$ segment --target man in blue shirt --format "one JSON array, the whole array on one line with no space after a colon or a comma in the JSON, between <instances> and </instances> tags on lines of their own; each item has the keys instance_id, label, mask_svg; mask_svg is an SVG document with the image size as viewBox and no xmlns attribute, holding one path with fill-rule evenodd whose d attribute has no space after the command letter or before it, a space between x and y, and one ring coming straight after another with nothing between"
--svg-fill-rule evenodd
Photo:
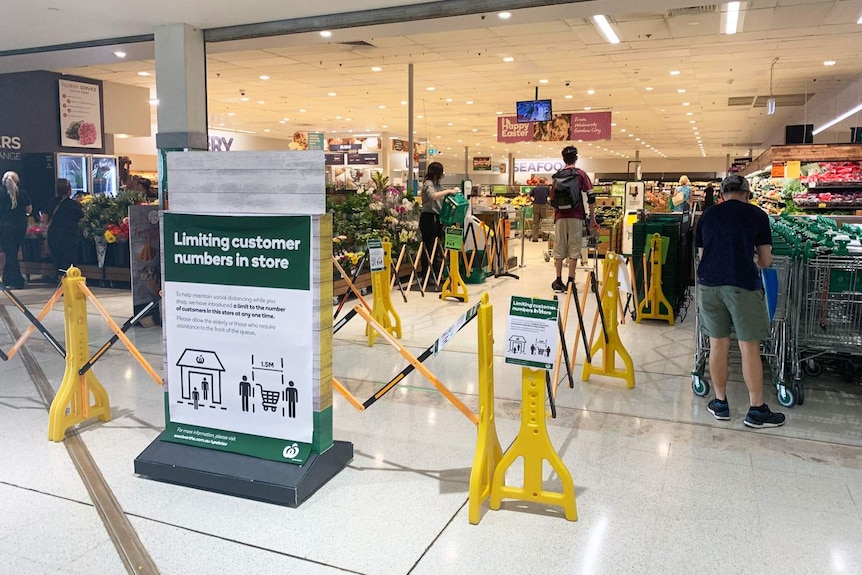
<instances>
[{"instance_id":1,"label":"man in blue shirt","mask_svg":"<svg viewBox=\"0 0 862 575\"><path fill-rule=\"evenodd\" d=\"M735 329L742 360L743 376L749 392L750 406L744 422L746 426L754 428L777 427L784 424L785 414L771 412L763 400L763 370L760 354L760 341L772 336L759 270L769 267L772 262L772 241L768 216L759 208L748 203L750 189L747 179L734 173L722 181L721 194L724 201L704 212L696 228L695 239L700 261L697 271L698 287L698 312L702 330L710 339L709 368L716 396L708 405L708 409L717 420L730 420L730 411L726 396L731 324Z\"/></svg>"}]
</instances>

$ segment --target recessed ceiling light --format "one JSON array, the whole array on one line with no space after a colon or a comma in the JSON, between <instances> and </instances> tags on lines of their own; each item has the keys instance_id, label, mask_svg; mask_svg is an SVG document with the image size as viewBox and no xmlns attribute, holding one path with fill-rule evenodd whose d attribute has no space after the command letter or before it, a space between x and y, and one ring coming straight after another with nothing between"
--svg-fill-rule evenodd
<instances>
[{"instance_id":1,"label":"recessed ceiling light","mask_svg":"<svg viewBox=\"0 0 862 575\"><path fill-rule=\"evenodd\" d=\"M690 124L694 124L697 122L694 120L690 120Z\"/></svg>"},{"instance_id":2,"label":"recessed ceiling light","mask_svg":"<svg viewBox=\"0 0 862 575\"><path fill-rule=\"evenodd\" d=\"M616 127L618 125L614 122L612 122L611 125L612 127Z\"/></svg>"},{"instance_id":3,"label":"recessed ceiling light","mask_svg":"<svg viewBox=\"0 0 862 575\"><path fill-rule=\"evenodd\" d=\"M511 18L512 14L513 13L505 11L503 12L498 13L498 17L501 19L507 19Z\"/></svg>"},{"instance_id":4,"label":"recessed ceiling light","mask_svg":"<svg viewBox=\"0 0 862 575\"><path fill-rule=\"evenodd\" d=\"M478 132L478 129L477 128L473 128L472 131L473 132Z\"/></svg>"},{"instance_id":5,"label":"recessed ceiling light","mask_svg":"<svg viewBox=\"0 0 862 575\"><path fill-rule=\"evenodd\" d=\"M337 96L337 93L335 92L328 92L327 95L331 97L333 97Z\"/></svg>"},{"instance_id":6,"label":"recessed ceiling light","mask_svg":"<svg viewBox=\"0 0 862 575\"><path fill-rule=\"evenodd\" d=\"M446 125L450 126L454 126L454 123L452 122L450 122Z\"/></svg>"},{"instance_id":7,"label":"recessed ceiling light","mask_svg":"<svg viewBox=\"0 0 862 575\"><path fill-rule=\"evenodd\" d=\"M681 94L686 92L686 89L682 88L678 89L677 92Z\"/></svg>"},{"instance_id":8,"label":"recessed ceiling light","mask_svg":"<svg viewBox=\"0 0 862 575\"><path fill-rule=\"evenodd\" d=\"M150 106L151 105L157 106L159 104L159 100L157 99L150 99L149 102Z\"/></svg>"},{"instance_id":9,"label":"recessed ceiling light","mask_svg":"<svg viewBox=\"0 0 862 575\"><path fill-rule=\"evenodd\" d=\"M836 63L836 61L832 60L827 60L825 61L824 62L824 66L834 66Z\"/></svg>"},{"instance_id":10,"label":"recessed ceiling light","mask_svg":"<svg viewBox=\"0 0 862 575\"><path fill-rule=\"evenodd\" d=\"M382 71L382 67L376 66L372 67L371 66L371 71L376 72L380 72Z\"/></svg>"},{"instance_id":11,"label":"recessed ceiling light","mask_svg":"<svg viewBox=\"0 0 862 575\"><path fill-rule=\"evenodd\" d=\"M692 116L693 114L693 112L687 112L686 115L688 116Z\"/></svg>"},{"instance_id":12,"label":"recessed ceiling light","mask_svg":"<svg viewBox=\"0 0 862 575\"><path fill-rule=\"evenodd\" d=\"M629 137L633 137L635 135L631 133L628 134Z\"/></svg>"},{"instance_id":13,"label":"recessed ceiling light","mask_svg":"<svg viewBox=\"0 0 862 575\"><path fill-rule=\"evenodd\" d=\"M228 112L227 115L230 116L235 116L235 112Z\"/></svg>"},{"instance_id":14,"label":"recessed ceiling light","mask_svg":"<svg viewBox=\"0 0 862 575\"><path fill-rule=\"evenodd\" d=\"M545 84L549 83L549 80L547 79L540 79L539 82L541 84Z\"/></svg>"},{"instance_id":15,"label":"recessed ceiling light","mask_svg":"<svg viewBox=\"0 0 862 575\"><path fill-rule=\"evenodd\" d=\"M640 138L635 138L635 141L640 141Z\"/></svg>"},{"instance_id":16,"label":"recessed ceiling light","mask_svg":"<svg viewBox=\"0 0 862 575\"><path fill-rule=\"evenodd\" d=\"M586 111L589 111L593 108L589 107L584 107L585 112Z\"/></svg>"},{"instance_id":17,"label":"recessed ceiling light","mask_svg":"<svg viewBox=\"0 0 862 575\"><path fill-rule=\"evenodd\" d=\"M297 110L301 113L303 113L307 112L307 110L303 108L304 109L301 109Z\"/></svg>"},{"instance_id":18,"label":"recessed ceiling light","mask_svg":"<svg viewBox=\"0 0 862 575\"><path fill-rule=\"evenodd\" d=\"M348 118L350 117L346 118L345 117L345 121L349 122L352 121L352 118Z\"/></svg>"},{"instance_id":19,"label":"recessed ceiling light","mask_svg":"<svg viewBox=\"0 0 862 575\"><path fill-rule=\"evenodd\" d=\"M287 122L284 120L279 121L280 124L284 124Z\"/></svg>"},{"instance_id":20,"label":"recessed ceiling light","mask_svg":"<svg viewBox=\"0 0 862 575\"><path fill-rule=\"evenodd\" d=\"M434 91L437 89L433 86L429 86L425 89L428 91Z\"/></svg>"},{"instance_id":21,"label":"recessed ceiling light","mask_svg":"<svg viewBox=\"0 0 862 575\"><path fill-rule=\"evenodd\" d=\"M343 119L342 118L342 116L338 115L334 118L337 120Z\"/></svg>"},{"instance_id":22,"label":"recessed ceiling light","mask_svg":"<svg viewBox=\"0 0 862 575\"><path fill-rule=\"evenodd\" d=\"M504 62L514 62L516 58L509 56L505 57L503 59Z\"/></svg>"},{"instance_id":23,"label":"recessed ceiling light","mask_svg":"<svg viewBox=\"0 0 862 575\"><path fill-rule=\"evenodd\" d=\"M384 109L387 107L384 105L378 105L378 109Z\"/></svg>"},{"instance_id":24,"label":"recessed ceiling light","mask_svg":"<svg viewBox=\"0 0 862 575\"><path fill-rule=\"evenodd\" d=\"M675 76L680 75L680 71L678 70L671 70L670 73L670 75Z\"/></svg>"},{"instance_id":25,"label":"recessed ceiling light","mask_svg":"<svg viewBox=\"0 0 862 575\"><path fill-rule=\"evenodd\" d=\"M260 74L259 79L265 81L270 79L270 76L266 75L261 75Z\"/></svg>"},{"instance_id":26,"label":"recessed ceiling light","mask_svg":"<svg viewBox=\"0 0 862 575\"><path fill-rule=\"evenodd\" d=\"M218 125L223 127L224 125L224 123L219 123Z\"/></svg>"},{"instance_id":27,"label":"recessed ceiling light","mask_svg":"<svg viewBox=\"0 0 862 575\"><path fill-rule=\"evenodd\" d=\"M472 105L474 102L471 100L467 100L469 101L466 101L467 106L468 105Z\"/></svg>"},{"instance_id":28,"label":"recessed ceiling light","mask_svg":"<svg viewBox=\"0 0 862 575\"><path fill-rule=\"evenodd\" d=\"M496 115L502 115L503 113L502 111L498 111L497 110Z\"/></svg>"},{"instance_id":29,"label":"recessed ceiling light","mask_svg":"<svg viewBox=\"0 0 862 575\"><path fill-rule=\"evenodd\" d=\"M644 89L647 91L653 91L654 88L650 86L649 86Z\"/></svg>"},{"instance_id":30,"label":"recessed ceiling light","mask_svg":"<svg viewBox=\"0 0 862 575\"><path fill-rule=\"evenodd\" d=\"M128 135L130 134L121 133L119 134L115 134L115 138L124 139L131 137Z\"/></svg>"},{"instance_id":31,"label":"recessed ceiling light","mask_svg":"<svg viewBox=\"0 0 862 575\"><path fill-rule=\"evenodd\" d=\"M247 97L241 97L240 100L244 102L249 101L249 98Z\"/></svg>"},{"instance_id":32,"label":"recessed ceiling light","mask_svg":"<svg viewBox=\"0 0 862 575\"><path fill-rule=\"evenodd\" d=\"M123 51L115 51L114 54L117 58L125 58L127 54Z\"/></svg>"},{"instance_id":33,"label":"recessed ceiling light","mask_svg":"<svg viewBox=\"0 0 862 575\"><path fill-rule=\"evenodd\" d=\"M270 131L270 129L264 129L264 132L269 133Z\"/></svg>"},{"instance_id":34,"label":"recessed ceiling light","mask_svg":"<svg viewBox=\"0 0 862 575\"><path fill-rule=\"evenodd\" d=\"M321 37L328 38L332 36L332 32L330 31L322 31L319 33Z\"/></svg>"},{"instance_id":35,"label":"recessed ceiling light","mask_svg":"<svg viewBox=\"0 0 862 575\"><path fill-rule=\"evenodd\" d=\"M587 89L587 94L590 95L591 95L595 94L595 90L591 89L589 89L588 91Z\"/></svg>"},{"instance_id":36,"label":"recessed ceiling light","mask_svg":"<svg viewBox=\"0 0 862 575\"><path fill-rule=\"evenodd\" d=\"M419 119L423 119L424 117L424 115L417 115L418 120Z\"/></svg>"},{"instance_id":37,"label":"recessed ceiling light","mask_svg":"<svg viewBox=\"0 0 862 575\"><path fill-rule=\"evenodd\" d=\"M140 71L136 74L143 77L146 77L151 75L151 73L150 72L144 71Z\"/></svg>"},{"instance_id":38,"label":"recessed ceiling light","mask_svg":"<svg viewBox=\"0 0 862 575\"><path fill-rule=\"evenodd\" d=\"M259 100L256 102L260 105L266 104L265 103L265 101L261 100Z\"/></svg>"},{"instance_id":39,"label":"recessed ceiling light","mask_svg":"<svg viewBox=\"0 0 862 575\"><path fill-rule=\"evenodd\" d=\"M625 133L627 130L624 128L620 129L621 134L622 133Z\"/></svg>"},{"instance_id":40,"label":"recessed ceiling light","mask_svg":"<svg viewBox=\"0 0 862 575\"><path fill-rule=\"evenodd\" d=\"M683 104L681 105L686 106L690 106L690 102L683 102Z\"/></svg>"},{"instance_id":41,"label":"recessed ceiling light","mask_svg":"<svg viewBox=\"0 0 862 575\"><path fill-rule=\"evenodd\" d=\"M402 105L407 105L407 101L403 101L403 100L399 103Z\"/></svg>"},{"instance_id":42,"label":"recessed ceiling light","mask_svg":"<svg viewBox=\"0 0 862 575\"><path fill-rule=\"evenodd\" d=\"M568 95L565 95L565 99L572 99L573 97L574 96L570 94L566 94Z\"/></svg>"}]
</instances>

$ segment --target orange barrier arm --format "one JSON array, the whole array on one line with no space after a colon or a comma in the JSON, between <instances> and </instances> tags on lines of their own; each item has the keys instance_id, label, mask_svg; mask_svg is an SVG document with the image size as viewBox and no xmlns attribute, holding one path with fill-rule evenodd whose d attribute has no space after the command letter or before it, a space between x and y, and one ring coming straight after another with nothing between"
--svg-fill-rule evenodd
<instances>
[{"instance_id":1,"label":"orange barrier arm","mask_svg":"<svg viewBox=\"0 0 862 575\"><path fill-rule=\"evenodd\" d=\"M365 408L360 401L347 390L337 379L333 377L333 385L334 389L340 393L356 410L361 412L365 410Z\"/></svg>"},{"instance_id":2,"label":"orange barrier arm","mask_svg":"<svg viewBox=\"0 0 862 575\"><path fill-rule=\"evenodd\" d=\"M7 354L7 359L11 359L21 348L27 340L33 333L36 329L35 325L31 323L21 335ZM40 323L53 308L62 296L64 292L62 284L56 291L40 312L36 317ZM18 307L18 303L13 299L9 299ZM22 313L25 310L21 309Z\"/></svg>"},{"instance_id":3,"label":"orange barrier arm","mask_svg":"<svg viewBox=\"0 0 862 575\"><path fill-rule=\"evenodd\" d=\"M333 259L333 263L347 284L349 288L359 300L365 308L370 310L371 308L367 302L363 297L355 285L351 280L349 276L335 259Z\"/></svg>"}]
</instances>

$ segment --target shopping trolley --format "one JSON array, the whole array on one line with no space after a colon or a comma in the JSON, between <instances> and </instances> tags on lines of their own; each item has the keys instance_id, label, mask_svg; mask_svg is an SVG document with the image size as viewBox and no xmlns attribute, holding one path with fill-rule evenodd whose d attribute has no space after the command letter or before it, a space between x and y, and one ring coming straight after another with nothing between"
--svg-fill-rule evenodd
<instances>
[{"instance_id":1,"label":"shopping trolley","mask_svg":"<svg viewBox=\"0 0 862 575\"><path fill-rule=\"evenodd\" d=\"M262 406L264 411L270 410L275 412L282 392L268 390L264 389L262 385L258 383L256 385L260 388L262 401Z\"/></svg>"}]
</instances>

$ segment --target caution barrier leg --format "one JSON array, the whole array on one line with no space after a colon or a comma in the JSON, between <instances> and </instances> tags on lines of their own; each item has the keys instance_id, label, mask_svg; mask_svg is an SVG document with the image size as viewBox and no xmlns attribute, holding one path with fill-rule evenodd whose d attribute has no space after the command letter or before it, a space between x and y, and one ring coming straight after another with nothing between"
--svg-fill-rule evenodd
<instances>
[{"instance_id":1,"label":"caution barrier leg","mask_svg":"<svg viewBox=\"0 0 862 575\"><path fill-rule=\"evenodd\" d=\"M577 511L574 484L570 473L552 445L547 430L545 416L545 383L543 371L522 368L522 411L521 426L515 442L503 456L495 470L491 489L490 508L495 510L500 509L502 499L507 498L559 506L564 509L566 520L577 521ZM524 476L523 487L513 487L505 485L505 473L518 457L523 458ZM562 492L545 491L543 487L543 461L548 461L562 483Z\"/></svg>"},{"instance_id":2,"label":"caution barrier leg","mask_svg":"<svg viewBox=\"0 0 862 575\"><path fill-rule=\"evenodd\" d=\"M660 234L655 233L650 240L650 252L649 256L650 270L649 284L644 283L645 296L638 306L637 324L643 319L651 319L666 320L672 327L675 321L673 308L662 291L662 267L663 241ZM644 267L644 275L646 281L646 261Z\"/></svg>"},{"instance_id":3,"label":"caution barrier leg","mask_svg":"<svg viewBox=\"0 0 862 575\"><path fill-rule=\"evenodd\" d=\"M444 282L440 296L441 300L449 297L454 298L466 303L469 299L467 287L460 274L459 263L459 251L452 249L448 250L449 258L449 276Z\"/></svg>"}]
</instances>

